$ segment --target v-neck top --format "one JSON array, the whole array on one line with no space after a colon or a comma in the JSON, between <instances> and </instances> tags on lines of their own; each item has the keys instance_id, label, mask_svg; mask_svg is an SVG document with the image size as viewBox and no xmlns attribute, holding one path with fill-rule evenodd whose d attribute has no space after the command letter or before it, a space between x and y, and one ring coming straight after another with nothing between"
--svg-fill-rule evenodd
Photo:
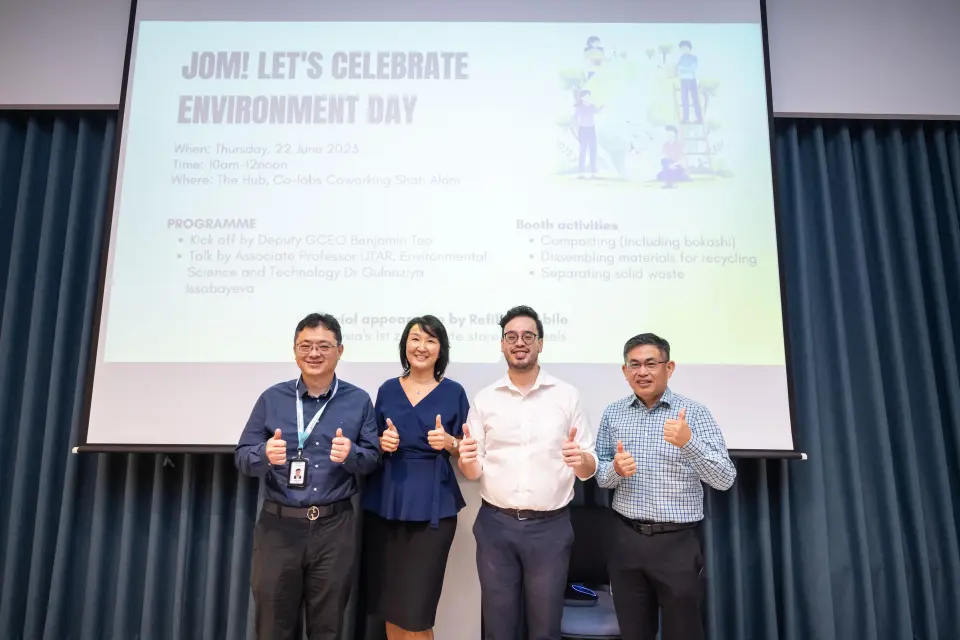
<instances>
[{"instance_id":1,"label":"v-neck top","mask_svg":"<svg viewBox=\"0 0 960 640\"><path fill-rule=\"evenodd\" d=\"M427 433L435 428L436 417L439 413L445 431L458 439L463 437L463 426L468 416L469 402L463 386L445 377L415 405L411 403L397 378L390 378L379 387L375 404L375 418L379 435L387 428L385 420L390 419L399 433L400 442L396 452L382 454L382 464L367 480L361 503L365 510L373 512L386 519L415 522L429 522L436 528L440 519L454 516L465 506L447 450L437 451L429 445Z\"/></svg>"}]
</instances>

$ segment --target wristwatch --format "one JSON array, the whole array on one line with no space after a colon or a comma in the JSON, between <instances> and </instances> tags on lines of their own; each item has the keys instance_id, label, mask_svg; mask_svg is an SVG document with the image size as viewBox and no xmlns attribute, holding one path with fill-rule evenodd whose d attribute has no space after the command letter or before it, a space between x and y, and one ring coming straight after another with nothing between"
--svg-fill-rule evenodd
<instances>
[{"instance_id":1,"label":"wristwatch","mask_svg":"<svg viewBox=\"0 0 960 640\"><path fill-rule=\"evenodd\" d=\"M453 449L456 450L457 450L459 445L459 441L456 437L452 437L453 439Z\"/></svg>"}]
</instances>

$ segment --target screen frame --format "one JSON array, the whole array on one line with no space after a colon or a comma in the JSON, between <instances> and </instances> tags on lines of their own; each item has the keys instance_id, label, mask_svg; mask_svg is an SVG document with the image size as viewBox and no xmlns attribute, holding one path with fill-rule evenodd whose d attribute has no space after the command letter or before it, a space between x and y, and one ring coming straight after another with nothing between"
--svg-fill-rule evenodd
<instances>
[{"instance_id":1,"label":"screen frame","mask_svg":"<svg viewBox=\"0 0 960 640\"><path fill-rule=\"evenodd\" d=\"M206 454L233 453L234 447L210 444L175 445L161 444L87 444L95 376L101 347L100 335L109 263L110 247L116 203L131 65L137 21L138 0L131 0L127 32L115 137L112 154L106 211L103 219L96 296L90 334L86 338L90 341L83 388L83 399L78 428L75 432L78 440L72 451L76 453L189 453ZM788 408L793 449L773 450L729 449L728 454L733 458L806 459L799 446L797 425L795 380L788 308L787 282L785 277L783 226L780 203L779 173L776 160L775 120L773 105L767 8L766 0L756 0L759 4L767 110L768 132L780 297Z\"/></svg>"}]
</instances>

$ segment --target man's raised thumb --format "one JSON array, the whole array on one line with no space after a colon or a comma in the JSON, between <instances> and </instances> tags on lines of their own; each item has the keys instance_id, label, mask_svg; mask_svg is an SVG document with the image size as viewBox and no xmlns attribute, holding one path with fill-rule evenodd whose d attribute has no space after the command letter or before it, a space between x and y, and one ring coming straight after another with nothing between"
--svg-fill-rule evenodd
<instances>
[{"instance_id":1,"label":"man's raised thumb","mask_svg":"<svg viewBox=\"0 0 960 640\"><path fill-rule=\"evenodd\" d=\"M391 419L388 418L386 422L388 430L396 431L396 428Z\"/></svg>"},{"instance_id":2,"label":"man's raised thumb","mask_svg":"<svg viewBox=\"0 0 960 640\"><path fill-rule=\"evenodd\" d=\"M464 437L468 439L471 438L469 426L467 424L463 424L463 429Z\"/></svg>"},{"instance_id":3,"label":"man's raised thumb","mask_svg":"<svg viewBox=\"0 0 960 640\"><path fill-rule=\"evenodd\" d=\"M617 453L624 453L625 450L622 441L618 441L617 444Z\"/></svg>"},{"instance_id":4,"label":"man's raised thumb","mask_svg":"<svg viewBox=\"0 0 960 640\"><path fill-rule=\"evenodd\" d=\"M336 432L336 437L341 438L343 437L342 429L340 428L338 428Z\"/></svg>"},{"instance_id":5,"label":"man's raised thumb","mask_svg":"<svg viewBox=\"0 0 960 640\"><path fill-rule=\"evenodd\" d=\"M679 411L678 415L678 419L681 421L685 421L686 412L686 408L682 407Z\"/></svg>"},{"instance_id":6,"label":"man's raised thumb","mask_svg":"<svg viewBox=\"0 0 960 640\"><path fill-rule=\"evenodd\" d=\"M443 427L442 423L441 416L439 413L436 417L435 426L436 426L436 430L438 430L442 431Z\"/></svg>"},{"instance_id":7,"label":"man's raised thumb","mask_svg":"<svg viewBox=\"0 0 960 640\"><path fill-rule=\"evenodd\" d=\"M275 432L273 439L277 440L281 440L281 430L279 429L278 428Z\"/></svg>"},{"instance_id":8,"label":"man's raised thumb","mask_svg":"<svg viewBox=\"0 0 960 640\"><path fill-rule=\"evenodd\" d=\"M573 442L576 436L577 432L577 429L578 428L574 427L570 430L568 438L568 442Z\"/></svg>"}]
</instances>

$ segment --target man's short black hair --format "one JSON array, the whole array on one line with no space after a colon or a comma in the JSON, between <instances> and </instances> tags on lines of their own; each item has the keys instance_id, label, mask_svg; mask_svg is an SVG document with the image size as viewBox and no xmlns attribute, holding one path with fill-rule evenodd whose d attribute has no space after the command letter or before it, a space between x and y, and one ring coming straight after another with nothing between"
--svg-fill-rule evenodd
<instances>
[{"instance_id":1,"label":"man's short black hair","mask_svg":"<svg viewBox=\"0 0 960 640\"><path fill-rule=\"evenodd\" d=\"M536 311L529 306L521 305L510 309L500 319L499 325L503 334L505 327L509 322L518 317L527 317L535 321L536 324L538 337L542 339L544 334L543 325Z\"/></svg>"},{"instance_id":2,"label":"man's short black hair","mask_svg":"<svg viewBox=\"0 0 960 640\"><path fill-rule=\"evenodd\" d=\"M652 333L643 333L635 336L626 341L623 351L623 357L625 362L630 351L640 346L647 345L651 345L656 347L660 350L662 359L670 361L670 346L668 341Z\"/></svg>"},{"instance_id":3,"label":"man's short black hair","mask_svg":"<svg viewBox=\"0 0 960 640\"><path fill-rule=\"evenodd\" d=\"M437 381L441 380L449 361L450 346L448 335L442 322L436 317L432 315L426 315L410 319L402 333L399 346L400 360L405 375L410 372L410 364L406 352L406 343L410 332L414 326L419 326L421 330L438 340L440 349L437 360L434 366L434 377Z\"/></svg>"},{"instance_id":4,"label":"man's short black hair","mask_svg":"<svg viewBox=\"0 0 960 640\"><path fill-rule=\"evenodd\" d=\"M320 327L330 331L334 334L337 346L342 343L342 332L340 324L336 318L330 314L312 313L301 320L297 325L294 338L295 342L300 333L306 329L312 329Z\"/></svg>"}]
</instances>

